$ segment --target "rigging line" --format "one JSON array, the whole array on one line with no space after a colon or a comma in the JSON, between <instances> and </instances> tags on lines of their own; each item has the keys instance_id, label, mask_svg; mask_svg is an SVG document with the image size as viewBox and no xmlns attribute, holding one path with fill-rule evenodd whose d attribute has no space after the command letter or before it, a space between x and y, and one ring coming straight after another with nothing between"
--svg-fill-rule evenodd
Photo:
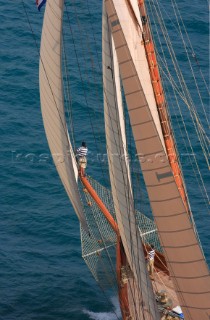
<instances>
[{"instance_id":1,"label":"rigging line","mask_svg":"<svg viewBox=\"0 0 210 320\"><path fill-rule=\"evenodd\" d=\"M195 53L195 52L190 39L185 26L183 23L183 27L185 31L186 36L190 46L192 56L195 61L200 73L206 88L207 91L209 95L210 93L210 92L206 81L201 68L196 54ZM174 23L172 19L169 15L167 11L165 10L165 6L160 3L161 11L165 11L164 12L170 21L170 25L173 25L174 28L177 33L179 32L178 29Z\"/></svg>"},{"instance_id":2,"label":"rigging line","mask_svg":"<svg viewBox=\"0 0 210 320\"><path fill-rule=\"evenodd\" d=\"M208 157L205 149L206 147L208 151L207 142L205 142L205 138L209 143L209 140L203 128L204 127L200 127L200 123L197 123L198 127L195 126L195 122L194 122L193 118L192 118L197 134L200 141L201 146L205 157L208 165ZM179 95L180 97L180 95L179 91L178 91L176 86L171 79L172 79L169 73L169 78L167 75L160 66L161 73L162 72L169 81L174 89L176 90ZM187 106L189 111L190 111L190 108L188 104L184 101ZM198 133L197 129L201 132L201 137ZM192 115L190 116L192 117Z\"/></svg>"},{"instance_id":3,"label":"rigging line","mask_svg":"<svg viewBox=\"0 0 210 320\"><path fill-rule=\"evenodd\" d=\"M135 301L132 289L131 291L133 302L135 309L135 313L137 314L136 304ZM108 108L110 109L110 106L106 92L105 88L104 90L105 100L106 98ZM125 192L125 197L127 204L127 208L128 206L128 204L127 195ZM110 159L110 154L108 146L107 145L108 156ZM117 196L118 206L121 202L118 197L118 194ZM114 184L114 187L117 193L117 189L118 190L114 181L113 180ZM111 171L113 176L114 176L114 175L112 171L113 169L111 164L110 168ZM122 170L122 160L120 157L120 164ZM117 147L118 145L118 143L117 145L115 135L114 133L114 137L115 141ZM119 135L119 121L118 123L118 137ZM116 93L115 95L115 107L116 105ZM114 132L112 124L112 122L111 121L112 131ZM118 153L119 155L121 154L120 149ZM123 175L123 180L124 178L124 173ZM110 118L111 120L111 115ZM130 218L129 221L130 223ZM110 162L111 163L111 159ZM125 184L125 181L124 182Z\"/></svg>"},{"instance_id":4,"label":"rigging line","mask_svg":"<svg viewBox=\"0 0 210 320\"><path fill-rule=\"evenodd\" d=\"M156 274L159 279L159 280L162 284L165 289L165 291L169 293L169 292L168 288L163 280L160 276L158 272L157 273L157 268L154 267L154 268L156 272ZM169 270L166 265L165 265L157 254L155 256L155 260L157 257L159 261L165 266L168 271L169 271ZM173 293L173 289L170 293L170 297L171 296L174 298L176 298L176 295L174 291ZM144 247L147 254L147 257L149 252L146 246L145 244ZM155 282L156 284L156 280L154 280Z\"/></svg>"},{"instance_id":5,"label":"rigging line","mask_svg":"<svg viewBox=\"0 0 210 320\"><path fill-rule=\"evenodd\" d=\"M110 303L110 300L107 296L104 290L100 284L101 283L97 282L99 287L102 291L107 301ZM117 320L121 320L121 318L119 318L115 310L113 309L113 311L115 315ZM112 309L113 307L114 308L113 304L112 305Z\"/></svg>"},{"instance_id":6,"label":"rigging line","mask_svg":"<svg viewBox=\"0 0 210 320\"><path fill-rule=\"evenodd\" d=\"M88 51L91 57L92 65L92 70L94 70L95 69L94 64L94 58L91 53L90 49L89 42L88 43L89 36L86 32L86 30L84 31L86 35L86 46L87 44ZM95 86L97 90L96 91L96 95L98 99L99 103L100 103L99 95L98 92L98 88L95 76L95 74L96 73L92 72L94 81L95 82ZM95 32L93 31L93 35L94 40L96 49L97 60L98 62L99 70L101 70L101 67L98 60L98 52L96 44L95 36ZM80 28L81 31L81 26L79 22L77 11L76 12L76 13L78 24ZM95 109L93 109L95 117L96 118L97 118L96 116ZM92 31L93 29L92 24L91 22ZM98 124L98 121L95 123ZM75 9L76 11L76 7L75 5ZM100 137L99 135L99 139L101 139ZM100 127L99 130L100 132ZM105 176L104 179L105 181ZM90 11L89 12L90 14Z\"/></svg>"},{"instance_id":7,"label":"rigging line","mask_svg":"<svg viewBox=\"0 0 210 320\"><path fill-rule=\"evenodd\" d=\"M180 294L181 294L184 301L185 301L183 296L181 292ZM176 279L175 280L174 278L175 282L177 282ZM190 315L189 313L189 317L192 317ZM166 253L166 255L167 255L167 254ZM169 259L168 258L168 260L169 260ZM177 284L178 286L178 283Z\"/></svg>"},{"instance_id":8,"label":"rigging line","mask_svg":"<svg viewBox=\"0 0 210 320\"><path fill-rule=\"evenodd\" d=\"M174 63L175 68L177 72L178 77L182 76L181 77L183 84L183 89L188 96L191 102L193 109L189 106L190 112L191 113L192 111L195 117L195 121L196 119L197 124L201 126L201 125L198 118L196 109L195 108L194 104L191 97L188 89L185 82L180 69L179 68L178 63L177 63L175 54L173 52L176 63ZM202 139L202 133L200 137L200 135L198 135L200 138L201 145L203 149L204 154L205 154L205 150L203 146ZM170 39L167 32L163 21L162 20L162 25L163 25L165 29L165 33L168 37L169 43L170 41ZM192 116L192 113L191 116L195 127L196 129L196 126ZM208 162L208 157L206 156L207 164ZM173 49L173 48L171 44L170 43L172 51ZM172 60L173 58L171 54ZM170 48L169 51L170 53ZM180 83L181 85L181 82ZM187 105L188 107L188 104ZM199 131L199 128L198 129ZM204 142L205 144L205 141Z\"/></svg>"},{"instance_id":9,"label":"rigging line","mask_svg":"<svg viewBox=\"0 0 210 320\"><path fill-rule=\"evenodd\" d=\"M67 140L68 140L67 130L65 125L62 120L59 109L58 108L57 103L56 103L54 94L50 84L49 81L44 65L42 58L39 52L39 50L35 36L33 29L31 25L27 11L25 5L24 0L21 0L24 10L24 11L26 15L29 26L30 29L34 40L38 55L40 58L41 63L45 73L46 79L47 77L48 84L50 88L55 105L57 111L62 125L63 131L66 136Z\"/></svg>"},{"instance_id":10,"label":"rigging line","mask_svg":"<svg viewBox=\"0 0 210 320\"><path fill-rule=\"evenodd\" d=\"M92 275L93 275L94 278L97 284L104 295L105 298L109 305L111 305L112 310L113 308L113 312L115 315L117 320L121 320L120 319L117 314L112 303L110 303L110 299L106 294L104 289L100 283L100 281L98 281L92 271L90 270ZM80 229L82 229L81 224L80 225ZM85 261L87 265L89 264ZM80 231L81 233L83 232L81 231Z\"/></svg>"},{"instance_id":11,"label":"rigging line","mask_svg":"<svg viewBox=\"0 0 210 320\"><path fill-rule=\"evenodd\" d=\"M174 86L173 88L174 94L176 99L179 110L180 115L182 119L182 120L186 135L187 135L188 141L195 160L198 172L200 176L201 184L202 182L204 192L206 193L206 197L203 197L205 204L207 198L209 202L209 200L208 195L206 190L204 182L202 178L201 171L200 173L199 167L197 161L195 157L194 151L190 140L189 137L189 135L186 129L186 127L181 110L180 105L179 105L177 97L175 93ZM160 45L164 59L167 65L166 59L162 45L160 40L159 35L156 24L156 30ZM195 171L194 166L193 166L191 158L190 158L192 169L193 167L194 173ZM193 224L195 232L197 235L197 231L194 225ZM196 175L196 180L197 178L197 173L195 173ZM200 183L199 186L201 189ZM201 192L202 194L204 193L202 192ZM193 220L193 215L192 218ZM199 236L198 239L199 241ZM155 19L154 20L155 22ZM170 73L169 74L170 76Z\"/></svg>"},{"instance_id":12,"label":"rigging line","mask_svg":"<svg viewBox=\"0 0 210 320\"><path fill-rule=\"evenodd\" d=\"M207 90L210 95L210 92L205 79L200 66L199 62L192 46L192 43L191 42L188 34L186 28L179 10L177 5L175 2L175 4L177 8L178 14L179 12L180 19L182 22L182 26L185 32L185 34L190 45L191 50L192 52L192 56L194 59L196 63L199 68L199 70L201 74Z\"/></svg>"},{"instance_id":13,"label":"rigging line","mask_svg":"<svg viewBox=\"0 0 210 320\"><path fill-rule=\"evenodd\" d=\"M174 105L173 100L169 91L168 91L166 95L167 96L169 97L170 103L170 104L174 110L175 115L177 124L182 138L183 143L185 147L186 152L189 153L189 151L186 143L186 139L185 139L183 134L178 116L176 112L177 110ZM189 159L198 184L204 201L207 209L208 211L208 206L206 198L209 195L205 194L207 195L204 194L205 190L203 191L201 186L201 182L204 180L200 181L198 178L198 174L195 170L193 163L190 156L187 158ZM181 111L180 106L178 106L179 112L182 119L183 125L185 128L185 132L186 130L186 129L183 117L181 113ZM177 105L179 104L177 96L175 90L173 89L176 102ZM165 84L164 85L165 88L168 89L168 85L166 85L165 81L162 79ZM191 147L191 152L194 153L194 151L192 148L192 146L189 147ZM189 140L189 136L187 132L186 133L188 140ZM190 146L191 145L191 142L189 141Z\"/></svg>"},{"instance_id":14,"label":"rigging line","mask_svg":"<svg viewBox=\"0 0 210 320\"><path fill-rule=\"evenodd\" d=\"M140 267L140 262L139 264L140 259L139 252L138 250L138 265L140 273L141 275ZM130 193L129 194L125 194L127 203L129 203ZM130 229L130 237L132 240L131 227ZM138 232L136 224L135 223L135 228L136 232ZM112 57L112 62L113 60L113 56L111 52L110 56ZM118 137L119 135L119 124L118 126ZM147 289L148 287L148 280L146 277L147 281ZM141 288L139 288L139 292L142 292ZM131 222L129 218L128 221L129 219L129 224L131 224ZM116 83L114 81L115 87L116 87ZM109 36L109 42L111 41ZM107 22L108 27L109 29L109 25ZM120 159L120 163L121 161L123 159ZM132 258L132 260L134 256L133 254ZM116 102L116 98L115 96L115 100ZM122 168L122 164L121 162L121 166ZM128 176L127 174L127 178L128 180ZM137 240L138 242L138 238L137 236ZM124 148L126 149L125 145ZM116 91L116 90L115 88L115 93ZM109 107L109 102L108 105ZM127 166L126 169L127 171ZM123 178L124 180L124 175ZM111 48L111 45L110 46ZM106 93L105 94L106 96ZM107 100L107 97L106 98ZM116 189L116 186L115 187ZM140 279L141 281L141 278ZM138 285L139 287L139 284ZM150 309L150 306L149 307Z\"/></svg>"},{"instance_id":15,"label":"rigging line","mask_svg":"<svg viewBox=\"0 0 210 320\"><path fill-rule=\"evenodd\" d=\"M162 66L161 68L161 64L159 64L159 68L162 73L168 80L171 84L180 97L188 108L189 112L190 110L190 106L186 99L185 98L181 93L178 88L176 83L175 82L175 81L171 75L168 66L163 62L162 61L162 59L159 54L157 54L159 61L161 61L162 62L165 67L167 71L167 73L164 70ZM203 128L202 124L198 122L197 125L200 130L207 141L210 142L210 140L207 135L204 128ZM191 110L195 117L196 117L195 111ZM167 75L168 72L169 75Z\"/></svg>"},{"instance_id":16,"label":"rigging line","mask_svg":"<svg viewBox=\"0 0 210 320\"><path fill-rule=\"evenodd\" d=\"M191 166L193 170L197 181L200 188L201 192L203 196L203 199L205 203L207 208L208 208L208 206L206 200L206 198L208 202L208 196L203 179L195 156L195 153L190 140L189 137L183 117L181 110L180 104L179 104L176 93L173 88L175 99L176 99L176 103L178 107L179 113L181 117L182 121L186 136L187 136L188 142L193 156L197 166L197 170L198 172L198 173L197 173L195 170L191 157L189 157L191 164ZM179 128L180 134L181 132L182 139L184 143L186 151L189 152L187 147L186 140L183 135L180 124L178 119L177 119L177 123ZM203 190L202 191L201 185L198 179L198 174L199 173L200 177L200 180L203 186ZM175 108L172 102L172 98L171 101L171 103L174 109L176 109ZM206 195L204 195L203 191L204 189L204 191ZM177 114L176 117L177 118Z\"/></svg>"},{"instance_id":17,"label":"rigging line","mask_svg":"<svg viewBox=\"0 0 210 320\"><path fill-rule=\"evenodd\" d=\"M189 135L186 128L183 117L181 113L181 111L179 103L176 95L174 91L174 97L175 95L176 102L178 106L180 115L181 116L184 128L192 154L197 166L197 170L196 172L193 163L191 159L191 157L189 157L191 164L191 166L194 172L196 179L201 190L202 196L203 194L203 199L206 205L206 206L208 210L208 205L206 201L206 198L208 202L209 200L208 194L202 177L202 176L197 162L193 148L191 142L189 138ZM183 142L184 140L184 145L185 145L187 152L188 150L186 144L186 142L182 133L181 127L180 130L182 137ZM197 172L198 170L198 172L200 176L200 180L202 184L203 189L205 193L205 196L203 193L200 182L199 183L198 176ZM178 125L180 127L179 121L177 119Z\"/></svg>"},{"instance_id":18,"label":"rigging line","mask_svg":"<svg viewBox=\"0 0 210 320\"><path fill-rule=\"evenodd\" d=\"M69 12L68 9L66 2L65 0L64 3L66 8L67 18L69 26L72 39L75 53L78 67L79 71L80 78L82 82L82 87L84 95L85 102L87 106L89 118L90 120L91 128L93 135L97 151L98 152L99 152L98 147L98 145L94 128L91 115L90 113L90 109L89 104L87 98L86 92L84 86L84 82L80 66L76 46L74 39L73 32L71 25ZM103 166L101 162L101 160L99 160L100 165L102 174L103 176L104 181L106 181L106 175L105 175Z\"/></svg>"},{"instance_id":19,"label":"rigging line","mask_svg":"<svg viewBox=\"0 0 210 320\"><path fill-rule=\"evenodd\" d=\"M109 253L108 249L106 245L106 243L101 231L100 224L98 223L98 219L97 219L94 207L91 207L91 210L94 217L94 220L97 226L97 228L99 232L101 238L103 242L104 247L107 255L110 262L110 264L112 271L116 278L116 271L113 265L112 260ZM96 205L97 207L97 204Z\"/></svg>"},{"instance_id":20,"label":"rigging line","mask_svg":"<svg viewBox=\"0 0 210 320\"><path fill-rule=\"evenodd\" d=\"M162 22L162 27L163 25L165 29L163 31L163 26L162 29L163 35L165 38L166 39L167 31L164 25L163 19L162 21L161 22L159 16L158 15L156 7L155 10L156 10L156 14L158 17L159 23L161 27L161 23ZM166 44L170 42L169 38L168 36L168 41L166 40ZM168 45L169 54L170 53L170 49ZM176 70L178 68L175 66L175 62L174 64ZM171 55L171 56L173 60L172 53ZM171 47L172 49L172 46ZM178 76L178 73L177 74Z\"/></svg>"},{"instance_id":21,"label":"rigging line","mask_svg":"<svg viewBox=\"0 0 210 320\"><path fill-rule=\"evenodd\" d=\"M100 70L101 68L101 66L99 62L98 53L96 42L95 35L93 28L93 24L91 22L91 27L93 32L94 42L97 56L97 60L99 68ZM88 0L87 1L88 12L91 18L90 8L89 5Z\"/></svg>"},{"instance_id":22,"label":"rigging line","mask_svg":"<svg viewBox=\"0 0 210 320\"><path fill-rule=\"evenodd\" d=\"M203 145L203 138L202 132L200 136L198 132L200 128L200 127L197 128L195 121L196 121L198 125L198 121L196 112L195 107L192 100L188 90L182 74L180 69L179 68L175 54L172 46L166 29L163 21L161 21L160 22L161 13L160 13L157 18L159 21L160 26L162 26L161 28L163 31L163 35L166 41L167 46L173 62L175 69L177 73L178 79L179 77L180 84L183 89L188 96L190 101L191 101L192 106L194 106L193 109L187 104L193 123L199 139L200 141L201 146L205 156L208 165L208 158L205 151L205 140ZM195 116L195 120L194 120L192 112ZM168 42L166 38L166 37L168 37ZM155 7L156 12L157 14L157 11ZM170 43L170 48L169 46ZM164 27L164 31L163 29Z\"/></svg>"},{"instance_id":23,"label":"rigging line","mask_svg":"<svg viewBox=\"0 0 210 320\"><path fill-rule=\"evenodd\" d=\"M94 41L96 55L97 57L98 69L101 70L101 65L99 61L99 56L96 42L95 33L93 26L92 20L91 18L92 18L90 10L90 8L88 0L87 1L87 3L86 8L88 9L88 13L90 17L90 25L91 25L92 33ZM89 49L89 47L88 38L89 38L87 34L86 33L87 37L86 35L87 48ZM99 101L100 104L99 93L98 95L98 90L97 88L96 93L97 97ZM93 66L92 64L93 70L94 68L94 60L92 57ZM96 80L94 76L95 85L96 84ZM90 54L92 53L89 50ZM98 86L95 87L98 88ZM103 83L103 78L102 81ZM94 111L95 113L95 110Z\"/></svg>"},{"instance_id":24,"label":"rigging line","mask_svg":"<svg viewBox=\"0 0 210 320\"><path fill-rule=\"evenodd\" d=\"M63 46L64 63L64 67L66 79L67 86L64 86L65 92L66 90L67 100L67 109L69 121L71 136L72 139L71 140L73 143L73 149L76 150L75 139L74 140L75 134L73 118L72 105L72 100L70 83L70 79L68 71L68 64L66 52L65 45L65 36L64 29L62 34L63 42Z\"/></svg>"},{"instance_id":25,"label":"rigging line","mask_svg":"<svg viewBox=\"0 0 210 320\"><path fill-rule=\"evenodd\" d=\"M89 35L86 30L87 29L82 28L78 16L77 7L75 4L75 0L74 3L74 10L77 20L77 24L79 28L80 32L80 34L85 34L85 38L86 46L85 48L82 41L80 41L80 44L83 50L83 59L85 63L86 67L85 66L86 72L86 76L88 80L88 81L90 85L90 79L89 74L87 71L87 67L86 63L87 61L86 56L88 55L85 55L86 51L88 51L90 57L92 69L92 73L91 74L93 78L95 86L97 89L97 84L95 76L95 72L96 70L94 62L94 57L91 52L90 45ZM97 97L100 104L100 100L98 94L98 90L96 90ZM97 118L95 108L93 108L95 118ZM99 66L99 70L101 69ZM94 31L93 34L94 36Z\"/></svg>"},{"instance_id":26,"label":"rigging line","mask_svg":"<svg viewBox=\"0 0 210 320\"><path fill-rule=\"evenodd\" d=\"M192 66L187 49L183 34L182 33L181 27L179 23L178 17L176 11L177 10L180 19L182 24L182 28L184 25L184 23L177 5L175 1L171 0L172 5L174 10L174 12L179 29L179 32L183 43L188 60L193 77L197 90L200 100L202 106L206 119L206 120L209 127L209 122L203 102L200 92L197 82Z\"/></svg>"},{"instance_id":27,"label":"rigging line","mask_svg":"<svg viewBox=\"0 0 210 320\"><path fill-rule=\"evenodd\" d=\"M47 76L43 61L41 55L40 56L39 51L37 43L33 29L31 25L29 17L26 9L24 1L22 0L22 3L25 14L26 15L29 26L29 30L30 29L34 40L38 55L39 55L42 66L50 88L50 90L52 94L56 109L57 109L58 114L61 121L62 126L65 136L66 136L69 149L70 149L70 147L67 128L66 127L62 120L59 109L58 108L53 91L52 90L51 86L49 82L48 76ZM66 190L68 190L67 186L64 181L63 184ZM75 207L79 211L77 207L77 203L73 201L73 203Z\"/></svg>"},{"instance_id":28,"label":"rigging line","mask_svg":"<svg viewBox=\"0 0 210 320\"><path fill-rule=\"evenodd\" d=\"M129 205L130 201L130 193L129 193L125 195L127 196L126 197L128 205ZM130 238L132 242L133 242L132 238L131 229L130 227ZM140 261L139 250L138 252L138 262ZM140 271L140 263L138 263L139 264L138 266ZM119 134L119 125L118 127L118 136ZM134 252L132 255L132 256L134 260ZM128 179L127 183L130 184L130 182ZM114 80L114 84L116 88L116 84ZM126 151L127 147L127 146L124 146ZM139 295L140 289L139 287L138 296ZM131 222L129 218L129 222L131 225ZM128 178L128 172L127 174L127 180ZM109 29L109 24L108 27ZM110 37L109 40L110 42ZM115 103L116 106L116 101ZM127 171L127 166L126 169ZM125 180L124 183L125 185ZM114 99L116 100L116 98ZM139 286L139 284L137 285ZM110 46L111 48L111 45ZM111 54L112 56L112 53ZM113 58L112 59L113 61ZM116 92L116 89L115 90ZM124 179L124 176L123 177ZM138 237L137 238L138 240Z\"/></svg>"},{"instance_id":29,"label":"rigging line","mask_svg":"<svg viewBox=\"0 0 210 320\"><path fill-rule=\"evenodd\" d=\"M90 207L92 214L94 218L94 222L96 223L97 229L99 233L103 243L105 250L109 260L110 264L113 274L115 274L115 268L113 266L112 260L108 251L108 249L105 242L104 237L103 238L102 233L100 229L99 224L97 221L97 219L94 212L94 208L92 207ZM86 200L87 200L87 196L85 195ZM97 204L96 205L97 207Z\"/></svg>"},{"instance_id":30,"label":"rigging line","mask_svg":"<svg viewBox=\"0 0 210 320\"><path fill-rule=\"evenodd\" d=\"M87 6L86 6L88 9L88 13L90 17L90 23L92 31L94 42L96 51L98 66L99 66L99 70L101 70L102 66L101 62L100 64L101 59L99 59L99 56L97 48L95 34L92 22L92 16L90 11L89 0L86 0Z\"/></svg>"},{"instance_id":31,"label":"rigging line","mask_svg":"<svg viewBox=\"0 0 210 320\"><path fill-rule=\"evenodd\" d=\"M106 90L104 90L105 100L106 98L108 108L110 109L110 104L108 100L108 98L106 94ZM133 301L135 308L135 312L137 312L136 309L135 301L133 297L133 293L131 291L132 295ZM119 135L119 120L117 124L118 130L118 137ZM125 197L127 204L128 207L128 203L127 196L125 193ZM113 180L115 189L117 192L117 188L114 181ZM115 107L116 105L116 90L115 92ZM122 169L122 159L120 159L120 164ZM117 195L118 203L120 203L119 198L118 200L118 196ZM110 168L112 172L112 165ZM109 43L110 41L110 36L109 38ZM109 156L109 151L108 153L108 158ZM112 126L112 131L113 131L113 127ZM112 56L112 60L113 62L113 58ZM118 145L116 142L116 146ZM120 154L120 150L118 153ZM129 218L129 222L130 224L130 220ZM111 58L111 53L110 56ZM111 124L112 125L112 121ZM115 135L114 136L115 138Z\"/></svg>"},{"instance_id":32,"label":"rigging line","mask_svg":"<svg viewBox=\"0 0 210 320\"><path fill-rule=\"evenodd\" d=\"M69 149L70 151L70 145L69 141L68 132L66 127L62 120L59 109L58 108L53 91L49 82L49 81L44 65L41 55L40 55L38 46L34 32L28 15L27 10L25 5L24 0L21 1L27 20L28 24L29 24L29 28L32 34L32 36L34 41L38 56L40 57L40 60L48 82L50 90L52 94L56 109L58 113L62 125L63 131L67 139L67 141ZM73 203L75 207L79 211L77 207L77 203L72 200ZM66 182L62 182L66 190L68 190L67 185L64 183Z\"/></svg>"}]
</instances>

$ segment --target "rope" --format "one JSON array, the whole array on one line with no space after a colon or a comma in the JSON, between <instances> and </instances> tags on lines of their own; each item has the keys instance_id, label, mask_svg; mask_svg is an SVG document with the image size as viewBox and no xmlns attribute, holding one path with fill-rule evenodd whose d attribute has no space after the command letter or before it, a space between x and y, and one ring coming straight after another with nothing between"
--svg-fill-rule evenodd
<instances>
[{"instance_id":1,"label":"rope","mask_svg":"<svg viewBox=\"0 0 210 320\"><path fill-rule=\"evenodd\" d=\"M155 22L155 24L156 32L161 50L163 58L163 60L158 54L158 58L161 63L160 68L160 70L162 73L167 79L171 84L175 95L175 91L179 94L184 102L189 106L188 102L187 101L185 97L180 94L180 92L174 80L173 79L168 67L166 60L166 59L162 45L160 38L160 36L158 31L159 29ZM195 153L193 150L193 149L185 123L183 115L179 104L178 103L178 108L183 124L185 131L186 136L187 136L190 147L192 151L193 156ZM195 163L196 161L196 166L198 170L201 180L206 198L207 199L208 199L208 195L203 181L199 167L199 166L195 157L194 155ZM153 21L155 21L156 20L154 14L155 14L155 12L158 17L157 19L160 17L159 13L156 8L150 6L150 10L151 14L153 17ZM161 67L161 65L164 65L168 73L168 77L167 75ZM203 131L201 132L205 132L203 128L201 126L200 129ZM183 139L183 140L185 144L185 139ZM176 96L176 101L178 101L177 98ZM166 29L163 30L166 32ZM159 23L161 23L160 20Z\"/></svg>"}]
</instances>

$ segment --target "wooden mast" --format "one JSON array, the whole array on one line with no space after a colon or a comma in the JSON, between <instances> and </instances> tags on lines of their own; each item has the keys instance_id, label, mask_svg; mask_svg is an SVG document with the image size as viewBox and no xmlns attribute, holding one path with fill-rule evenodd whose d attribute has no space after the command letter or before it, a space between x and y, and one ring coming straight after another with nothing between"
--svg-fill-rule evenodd
<instances>
[{"instance_id":1,"label":"wooden mast","mask_svg":"<svg viewBox=\"0 0 210 320\"><path fill-rule=\"evenodd\" d=\"M156 102L162 130L166 149L167 154L168 158L175 180L177 186L188 214L190 215L190 210L187 199L186 191L184 186L184 182L181 171L172 131L170 121L167 110L167 105L165 97L161 79L159 71L157 59L155 51L155 47L147 18L147 14L145 5L143 0L138 0L139 8L142 21L143 33L143 42L145 49L153 88Z\"/></svg>"}]
</instances>

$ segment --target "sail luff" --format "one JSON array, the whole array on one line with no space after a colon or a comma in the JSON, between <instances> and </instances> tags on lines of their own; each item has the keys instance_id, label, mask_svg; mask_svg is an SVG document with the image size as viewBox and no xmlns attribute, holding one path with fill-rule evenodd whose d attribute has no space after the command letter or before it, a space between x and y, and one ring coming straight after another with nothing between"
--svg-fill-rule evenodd
<instances>
[{"instance_id":1,"label":"sail luff","mask_svg":"<svg viewBox=\"0 0 210 320\"><path fill-rule=\"evenodd\" d=\"M76 161L71 143L69 137L66 123L64 105L62 79L62 64L61 60L62 32L63 9L64 1L62 0L55 0L53 1L47 1L44 18L42 32L40 55L40 67L39 71L40 91L41 108L45 130L50 150L57 170L67 193L72 203L76 213L84 229L88 230L84 214L84 211L77 184L78 173L76 167Z\"/></svg>"},{"instance_id":2,"label":"sail luff","mask_svg":"<svg viewBox=\"0 0 210 320\"><path fill-rule=\"evenodd\" d=\"M158 319L159 315L157 309L155 299L152 290L151 283L146 270L144 254L141 242L140 234L136 225L135 215L128 159L126 147L126 140L121 91L120 86L119 68L117 60L116 53L113 49L112 42L113 42L107 22L107 17L105 13L103 16L103 71L104 103L105 127L107 146L107 151L109 164L111 185L114 204L118 226L128 262L134 275L134 284L129 291L130 301L132 296L136 300L131 304L136 306L134 311L133 307L133 319Z\"/></svg>"},{"instance_id":3,"label":"sail luff","mask_svg":"<svg viewBox=\"0 0 210 320\"><path fill-rule=\"evenodd\" d=\"M184 311L186 319L207 319L210 312L210 294L209 290L210 286L209 273L207 266L196 236L175 182L173 174L151 113L131 55L121 25L116 9L112 0L106 0L105 2L110 26L114 41L123 85L136 147L141 164L143 174L160 239L180 303ZM144 156L143 162L141 157L142 153Z\"/></svg>"}]
</instances>

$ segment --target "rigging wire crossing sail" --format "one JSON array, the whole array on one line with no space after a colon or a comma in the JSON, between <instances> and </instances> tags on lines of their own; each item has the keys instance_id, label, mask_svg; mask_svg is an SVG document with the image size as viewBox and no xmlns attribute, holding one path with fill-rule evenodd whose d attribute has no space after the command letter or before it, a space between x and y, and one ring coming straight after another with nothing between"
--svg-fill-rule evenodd
<instances>
[{"instance_id":1,"label":"rigging wire crossing sail","mask_svg":"<svg viewBox=\"0 0 210 320\"><path fill-rule=\"evenodd\" d=\"M131 302L135 298L136 304L139 308L138 312L139 318L142 318L146 310L150 315L149 319L158 319L158 312L149 276L146 270L145 259L141 241L140 235L136 221L129 166L126 145L125 125L124 122L118 63L115 50L113 50L113 42L108 25L107 16L104 11L103 18L103 33L102 37L103 41L102 47L103 51L103 75L104 97L104 112L107 147L112 193L117 221L121 237L128 261L135 278L133 289L130 285L130 293L128 296ZM105 7L102 8L105 12Z\"/></svg>"},{"instance_id":2,"label":"rigging wire crossing sail","mask_svg":"<svg viewBox=\"0 0 210 320\"><path fill-rule=\"evenodd\" d=\"M42 31L41 47L40 52L40 68L39 73L40 91L41 107L44 125L48 142L53 159L57 170L68 195L78 217L84 229L88 230L87 224L85 218L83 205L80 196L77 183L78 175L78 171L75 157L72 146L70 141L66 123L64 107L62 76L62 67L61 57L63 9L64 0L57 0L55 1L47 1L46 6Z\"/></svg>"},{"instance_id":3,"label":"rigging wire crossing sail","mask_svg":"<svg viewBox=\"0 0 210 320\"><path fill-rule=\"evenodd\" d=\"M92 197L98 216L105 212L106 219L116 234L116 242L109 239L109 246L116 246L116 279L120 302L123 319L146 320L158 320L160 316L154 290L147 271L145 260L145 252L147 245L142 243L143 239L139 230L138 217L134 202L133 189L128 157L121 87L121 83L123 88L134 139L154 218L167 264L166 268L170 273L179 302L184 312L186 320L210 319L210 281L208 268L194 228L193 222L188 211L189 206L184 186L181 192L170 159L161 118L158 111L158 98L151 80L151 73L152 61L148 57L153 51L153 43L148 44L148 51L142 34L149 34L144 25L146 12L142 0L133 0L103 0L102 44L105 132L106 134L107 150L114 212L113 216L93 188L88 177L79 177L77 165L66 123L64 106L62 64L62 32L64 0L48 0L46 6L43 25L40 54L40 68L39 73L41 106L44 125L48 142L56 168L80 222L82 231L88 239L89 246L94 243L94 232L89 232L92 217L88 217L85 210L86 203L82 199L80 191L83 183L83 191ZM126 285L123 281L123 273L127 267L130 272L131 276L126 276ZM93 257L93 261L97 261L98 254L95 250L96 256L91 252L86 255ZM155 233L156 229L142 234ZM97 249L101 242L97 240ZM143 21L140 18L139 6ZM91 206L91 199L87 206ZM104 251L102 246L100 252Z\"/></svg>"},{"instance_id":4,"label":"rigging wire crossing sail","mask_svg":"<svg viewBox=\"0 0 210 320\"><path fill-rule=\"evenodd\" d=\"M186 319L209 319L208 315L210 311L210 281L208 268L197 238L178 189L160 137L149 108L148 103L135 67L124 33L123 24L121 26L121 20L120 9L123 2L109 0L105 0L106 9L118 59L120 74L125 94L132 129L137 151L139 155L144 154L145 161L140 161L142 170L158 232L173 282L181 305L184 311ZM129 18L129 8L128 11L128 20Z\"/></svg>"}]
</instances>

